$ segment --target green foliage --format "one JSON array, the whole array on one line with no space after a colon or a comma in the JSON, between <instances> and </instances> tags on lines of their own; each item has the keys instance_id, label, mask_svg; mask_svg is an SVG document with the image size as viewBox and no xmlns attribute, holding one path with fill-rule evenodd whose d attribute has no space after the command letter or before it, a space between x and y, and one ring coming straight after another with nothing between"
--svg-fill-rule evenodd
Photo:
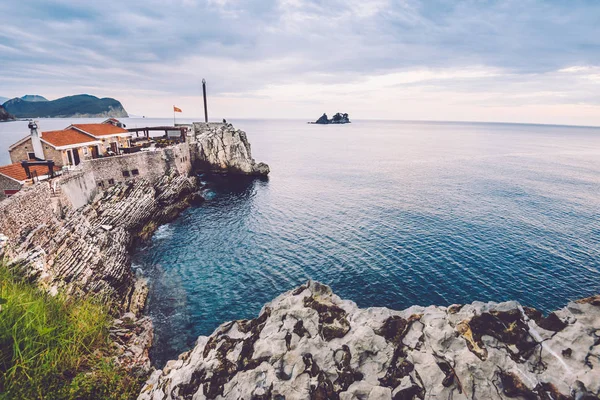
<instances>
[{"instance_id":1,"label":"green foliage","mask_svg":"<svg viewBox=\"0 0 600 400\"><path fill-rule=\"evenodd\" d=\"M111 108L115 110L121 110L122 106L120 102L111 98L104 98L100 99L94 96L88 95L76 95L61 98L51 101L38 101L36 102L28 101L18 98L12 99L3 104L7 112L19 118L54 117L66 117L79 114L98 114L110 111Z\"/></svg>"},{"instance_id":2,"label":"green foliage","mask_svg":"<svg viewBox=\"0 0 600 400\"><path fill-rule=\"evenodd\" d=\"M0 298L6 301L0 307L0 399L122 399L135 398L140 387L140 382L112 363L108 328L111 320L107 307L90 300L70 300L61 296L52 297L34 286L21 280L4 266L0 265Z\"/></svg>"}]
</instances>

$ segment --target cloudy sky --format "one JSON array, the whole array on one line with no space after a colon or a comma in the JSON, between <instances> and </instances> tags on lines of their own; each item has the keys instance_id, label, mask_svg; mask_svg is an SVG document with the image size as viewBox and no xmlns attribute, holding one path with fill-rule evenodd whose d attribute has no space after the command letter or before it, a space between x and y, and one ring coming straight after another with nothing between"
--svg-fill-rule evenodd
<instances>
[{"instance_id":1,"label":"cloudy sky","mask_svg":"<svg viewBox=\"0 0 600 400\"><path fill-rule=\"evenodd\" d=\"M550 123L600 125L600 1L552 1L508 0L504 1L322 0L22 0L0 2L0 96L11 97L38 93L52 99L71 94L86 93L119 99L131 114L151 116L170 116L173 103L183 109L185 117L202 116L201 79L208 80L211 114L216 117L296 118L313 119L325 112L345 111L357 119L459 120Z\"/></svg>"}]
</instances>

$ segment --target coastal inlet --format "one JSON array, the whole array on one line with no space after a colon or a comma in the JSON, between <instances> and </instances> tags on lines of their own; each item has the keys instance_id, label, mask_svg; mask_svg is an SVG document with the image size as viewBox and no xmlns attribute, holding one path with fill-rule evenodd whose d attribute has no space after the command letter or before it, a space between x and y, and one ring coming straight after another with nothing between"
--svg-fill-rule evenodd
<instances>
[{"instance_id":1,"label":"coastal inlet","mask_svg":"<svg viewBox=\"0 0 600 400\"><path fill-rule=\"evenodd\" d=\"M272 170L267 181L203 176L205 203L187 210L176 220L160 228L152 240L132 257L134 265L150 277L151 287L148 310L155 323L156 345L153 350L153 363L158 366L192 347L198 335L208 335L225 321L256 317L263 306L278 295L313 278L328 285L343 298L354 301L361 307L380 306L401 310L415 304L422 305L514 300L546 312L563 307L568 301L600 293L600 195L600 131L595 129L522 125L353 121L347 125L309 125L301 121L235 121L251 138L254 158L267 161Z\"/></svg>"}]
</instances>

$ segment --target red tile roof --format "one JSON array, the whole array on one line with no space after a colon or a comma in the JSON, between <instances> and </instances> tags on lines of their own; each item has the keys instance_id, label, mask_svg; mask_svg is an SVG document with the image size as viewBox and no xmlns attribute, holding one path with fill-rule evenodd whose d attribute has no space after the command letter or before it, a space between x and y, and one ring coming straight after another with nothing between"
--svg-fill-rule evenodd
<instances>
[{"instance_id":1,"label":"red tile roof","mask_svg":"<svg viewBox=\"0 0 600 400\"><path fill-rule=\"evenodd\" d=\"M47 142L56 147L66 146L78 144L82 144L90 142L94 142L97 140L72 128L63 130L43 132L41 136L41 139Z\"/></svg>"},{"instance_id":2,"label":"red tile roof","mask_svg":"<svg viewBox=\"0 0 600 400\"><path fill-rule=\"evenodd\" d=\"M25 170L20 163L9 164L11 165L0 166L0 174L4 175L19 181L24 181L29 179L26 174ZM48 175L48 166L38 166L30 166L29 169L32 174L37 173L38 176ZM55 166L54 170L59 172L60 168Z\"/></svg>"},{"instance_id":3,"label":"red tile roof","mask_svg":"<svg viewBox=\"0 0 600 400\"><path fill-rule=\"evenodd\" d=\"M101 123L99 124L76 124L72 125L72 126L92 135L97 137L101 136L114 135L126 133L130 133L126 129L115 126L109 123Z\"/></svg>"}]
</instances>

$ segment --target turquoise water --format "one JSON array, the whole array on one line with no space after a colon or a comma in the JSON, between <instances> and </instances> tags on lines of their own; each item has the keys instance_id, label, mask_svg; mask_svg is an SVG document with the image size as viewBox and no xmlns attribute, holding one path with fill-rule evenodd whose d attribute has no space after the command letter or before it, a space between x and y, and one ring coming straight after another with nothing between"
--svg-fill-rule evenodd
<instances>
[{"instance_id":1,"label":"turquoise water","mask_svg":"<svg viewBox=\"0 0 600 400\"><path fill-rule=\"evenodd\" d=\"M134 266L151 279L148 311L156 325L156 345L151 356L157 366L190 348L198 335L207 335L226 320L255 317L266 302L310 278L331 285L336 293L363 306L383 306L402 309L414 304L424 305L512 299L548 311L564 305L569 300L600 293L600 129L526 125L359 121L343 126L306 125L303 121L234 121L235 125L247 131L256 160L268 162L272 171L268 180L238 180L204 177L206 204L188 210L175 221L160 228L151 241L134 255Z\"/></svg>"}]
</instances>

